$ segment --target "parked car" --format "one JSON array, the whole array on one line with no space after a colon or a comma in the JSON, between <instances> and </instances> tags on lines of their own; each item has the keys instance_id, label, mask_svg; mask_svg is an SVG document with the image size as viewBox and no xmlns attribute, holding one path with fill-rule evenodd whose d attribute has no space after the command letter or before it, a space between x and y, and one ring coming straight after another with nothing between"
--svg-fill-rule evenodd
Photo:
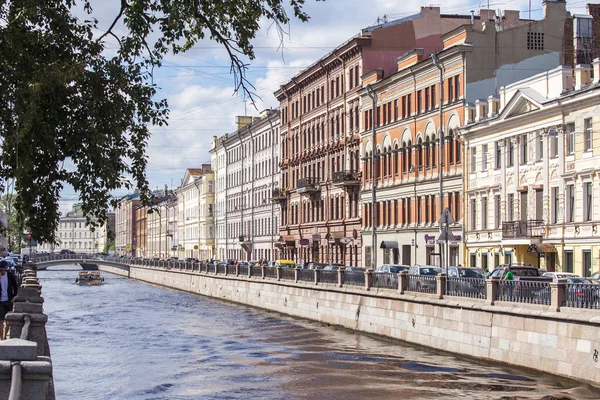
<instances>
[{"instance_id":1,"label":"parked car","mask_svg":"<svg viewBox=\"0 0 600 400\"><path fill-rule=\"evenodd\" d=\"M533 266L527 265L510 265L509 268L513 275L515 280L532 281L550 281L553 279L550 277L544 277L539 269ZM502 277L504 266L500 266L490 273L492 277Z\"/></svg>"},{"instance_id":2,"label":"parked car","mask_svg":"<svg viewBox=\"0 0 600 400\"><path fill-rule=\"evenodd\" d=\"M295 261L279 259L281 260L276 260L274 265L275 267L288 268L295 268L296 266L297 265L293 262Z\"/></svg>"},{"instance_id":3,"label":"parked car","mask_svg":"<svg viewBox=\"0 0 600 400\"><path fill-rule=\"evenodd\" d=\"M373 272L378 273L399 273L402 271L411 269L410 268L410 266L401 265L393 264L384 264L382 265L377 267L375 271Z\"/></svg>"},{"instance_id":4,"label":"parked car","mask_svg":"<svg viewBox=\"0 0 600 400\"><path fill-rule=\"evenodd\" d=\"M584 284L582 285L568 285L567 296L567 304L579 306L583 304L596 304L600 299L600 284L596 281L579 277L567 277L567 284ZM535 298L544 299L549 299L551 295L551 290L549 286L541 290L534 292Z\"/></svg>"},{"instance_id":5,"label":"parked car","mask_svg":"<svg viewBox=\"0 0 600 400\"><path fill-rule=\"evenodd\" d=\"M316 270L314 269L323 269L323 268L328 265L325 263L314 262L310 262L306 264L305 263L306 269Z\"/></svg>"},{"instance_id":6,"label":"parked car","mask_svg":"<svg viewBox=\"0 0 600 400\"><path fill-rule=\"evenodd\" d=\"M590 278L595 279L600 279L600 271L597 271L593 273Z\"/></svg>"},{"instance_id":7,"label":"parked car","mask_svg":"<svg viewBox=\"0 0 600 400\"><path fill-rule=\"evenodd\" d=\"M355 267L346 267L344 271L345 272L351 273L358 272L363 272L363 274L365 270L363 268Z\"/></svg>"},{"instance_id":8,"label":"parked car","mask_svg":"<svg viewBox=\"0 0 600 400\"><path fill-rule=\"evenodd\" d=\"M422 265L415 265L410 267L408 271L408 275L431 276L436 276L443 271L441 268L436 266ZM409 289L418 291L435 290L436 288L436 281L423 279L416 282L412 288L409 282Z\"/></svg>"},{"instance_id":9,"label":"parked car","mask_svg":"<svg viewBox=\"0 0 600 400\"><path fill-rule=\"evenodd\" d=\"M471 278L469 279L464 279L448 280L448 289L450 293L455 292L470 293L483 294L486 290L486 273L480 268L471 268L465 267L449 266L447 274L448 278Z\"/></svg>"},{"instance_id":10,"label":"parked car","mask_svg":"<svg viewBox=\"0 0 600 400\"><path fill-rule=\"evenodd\" d=\"M191 257L187 257L185 260L185 262L190 262L195 263L193 262L198 262L198 259Z\"/></svg>"},{"instance_id":11,"label":"parked car","mask_svg":"<svg viewBox=\"0 0 600 400\"><path fill-rule=\"evenodd\" d=\"M546 272L541 275L544 277L551 277L552 279L567 278L578 278L581 276L579 275L574 273L562 272Z\"/></svg>"}]
</instances>

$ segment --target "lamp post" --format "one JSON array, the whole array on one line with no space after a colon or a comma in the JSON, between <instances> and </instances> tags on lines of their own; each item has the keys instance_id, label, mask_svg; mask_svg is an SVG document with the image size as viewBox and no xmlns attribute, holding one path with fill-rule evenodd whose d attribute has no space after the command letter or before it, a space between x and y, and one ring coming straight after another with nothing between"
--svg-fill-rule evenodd
<instances>
[{"instance_id":1,"label":"lamp post","mask_svg":"<svg viewBox=\"0 0 600 400\"><path fill-rule=\"evenodd\" d=\"M444 69L443 67L437 58L436 54L432 54L431 56L433 63L439 70L439 82L440 86L439 91L439 159L438 163L439 171L439 196L440 200L439 211L440 218L439 223L439 229L440 235L443 231L443 223L441 217L444 211L443 200L443 180L444 158L444 143L443 120L443 79ZM442 244L438 242L440 257L440 267L444 268L445 261L447 261L443 255ZM446 262L446 276L448 272L448 266ZM447 233L446 231L446 243L447 241Z\"/></svg>"},{"instance_id":2,"label":"lamp post","mask_svg":"<svg viewBox=\"0 0 600 400\"><path fill-rule=\"evenodd\" d=\"M371 267L374 271L377 266L376 234L375 213L376 192L375 185L375 163L376 153L375 149L376 137L376 114L375 114L377 99L377 94L369 83L366 87L368 96L372 99L372 143L371 166L371 201L372 205L371 209L372 237Z\"/></svg>"}]
</instances>

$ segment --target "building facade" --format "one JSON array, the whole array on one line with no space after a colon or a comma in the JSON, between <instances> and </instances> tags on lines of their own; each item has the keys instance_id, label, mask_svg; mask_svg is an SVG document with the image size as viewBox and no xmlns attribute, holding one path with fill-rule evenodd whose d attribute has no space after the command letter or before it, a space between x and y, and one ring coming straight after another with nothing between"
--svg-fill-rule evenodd
<instances>
[{"instance_id":1,"label":"building facade","mask_svg":"<svg viewBox=\"0 0 600 400\"><path fill-rule=\"evenodd\" d=\"M209 258L208 253L212 254L213 239L208 237L214 224L213 217L208 215L214 206L214 174L210 164L205 164L200 168L187 168L181 186L174 191L177 199L177 234L178 242L176 246L178 250L177 258L201 258L204 254L204 259ZM207 193L210 189L211 193Z\"/></svg>"},{"instance_id":2,"label":"building facade","mask_svg":"<svg viewBox=\"0 0 600 400\"><path fill-rule=\"evenodd\" d=\"M103 248L100 248L98 239L100 227L93 229L86 225L86 218L83 213L81 204L75 204L70 212L68 212L65 216L60 218L58 230L56 236L58 242L56 245L47 243L38 243L37 250L48 252L59 252L63 250L73 251L77 253L92 253L101 252Z\"/></svg>"},{"instance_id":3,"label":"building facade","mask_svg":"<svg viewBox=\"0 0 600 400\"><path fill-rule=\"evenodd\" d=\"M134 209L135 221L135 234L133 243L132 248L136 257L147 258L147 244L148 234L147 226L148 216L148 207L144 206L140 206Z\"/></svg>"},{"instance_id":4,"label":"building facade","mask_svg":"<svg viewBox=\"0 0 600 400\"><path fill-rule=\"evenodd\" d=\"M279 250L276 246L278 239L279 206L271 201L272 193L279 190L279 112L275 110L264 110L259 117L237 117L238 128L236 132L220 138L214 138L211 153L211 161L216 174L216 238L217 255L218 259L231 259L254 260L262 259L273 260L280 258Z\"/></svg>"},{"instance_id":5,"label":"building facade","mask_svg":"<svg viewBox=\"0 0 600 400\"><path fill-rule=\"evenodd\" d=\"M469 117L474 115L476 107L488 107L488 102L479 100L496 91L497 85L510 83L542 71L545 65L559 65L565 61L562 36L566 12L564 2L545 2L544 19L539 21L520 20L518 11L506 11L498 19L493 12L481 10L478 17L446 32L440 32L436 40L430 36L430 48L414 48L397 58L397 71L386 78L381 68L363 75L363 86L369 85L376 97L375 111L367 88L361 90L363 178L362 184L363 232L364 253L369 262L385 263L441 265L440 255L447 260L443 265L460 265L464 255L463 213L463 150L459 129ZM439 222L445 209L450 213L450 224L442 226ZM374 227L376 260L371 259ZM375 180L375 204L372 200L372 174ZM490 103L491 112L497 112L498 103ZM513 43L529 43L525 46L518 46Z\"/></svg>"},{"instance_id":6,"label":"building facade","mask_svg":"<svg viewBox=\"0 0 600 400\"><path fill-rule=\"evenodd\" d=\"M600 220L598 173L600 169L600 142L593 131L600 123L600 59L595 59L593 81L590 66L578 65L574 71L569 67L561 67L505 87L500 92L500 112L496 115L490 115L462 129L469 155L469 173L464 175L467 200L466 230L468 265L492 268L502 264L531 264L552 271L574 272L586 277L600 268L600 238L597 227Z\"/></svg>"},{"instance_id":7,"label":"building facade","mask_svg":"<svg viewBox=\"0 0 600 400\"><path fill-rule=\"evenodd\" d=\"M134 257L135 255L134 245L137 240L136 233L135 212L141 205L139 194L135 193L124 196L120 200L118 206L115 211L115 250L116 254Z\"/></svg>"},{"instance_id":8,"label":"building facade","mask_svg":"<svg viewBox=\"0 0 600 400\"><path fill-rule=\"evenodd\" d=\"M112 242L114 248L115 228L115 212L107 212L107 222L103 226L95 228L98 233L97 240L98 244L97 248L99 252L106 252L110 250L107 245L108 245Z\"/></svg>"},{"instance_id":9,"label":"building facade","mask_svg":"<svg viewBox=\"0 0 600 400\"><path fill-rule=\"evenodd\" d=\"M158 258L165 259L171 257L178 257L179 251L177 237L178 232L177 225L177 196L173 193L167 191L168 195L155 198L154 212L148 214L147 218L148 236L148 258Z\"/></svg>"}]
</instances>

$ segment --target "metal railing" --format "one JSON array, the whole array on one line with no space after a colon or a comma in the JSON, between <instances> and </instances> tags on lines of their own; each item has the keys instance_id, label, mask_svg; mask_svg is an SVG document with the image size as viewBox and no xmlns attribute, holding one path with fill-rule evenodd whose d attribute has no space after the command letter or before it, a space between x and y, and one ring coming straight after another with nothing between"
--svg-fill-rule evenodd
<instances>
[{"instance_id":1,"label":"metal railing","mask_svg":"<svg viewBox=\"0 0 600 400\"><path fill-rule=\"evenodd\" d=\"M510 221L502 223L502 238L524 238L543 237L545 233L544 220L524 220L522 221Z\"/></svg>"},{"instance_id":2,"label":"metal railing","mask_svg":"<svg viewBox=\"0 0 600 400\"><path fill-rule=\"evenodd\" d=\"M298 281L311 282L313 282L315 278L314 277L314 270L300 269L297 270L298 274Z\"/></svg>"},{"instance_id":3,"label":"metal railing","mask_svg":"<svg viewBox=\"0 0 600 400\"><path fill-rule=\"evenodd\" d=\"M571 283L567 283L565 288L566 292L566 306L570 307L592 309L600 309L600 286L592 284Z\"/></svg>"},{"instance_id":4,"label":"metal railing","mask_svg":"<svg viewBox=\"0 0 600 400\"><path fill-rule=\"evenodd\" d=\"M256 277L262 277L262 268L261 266L253 265L254 266L250 266L250 272L251 276Z\"/></svg>"},{"instance_id":5,"label":"metal railing","mask_svg":"<svg viewBox=\"0 0 600 400\"><path fill-rule=\"evenodd\" d=\"M340 171L333 172L332 177L332 182L335 184L360 184L362 176L360 171L353 171L346 170Z\"/></svg>"},{"instance_id":6,"label":"metal railing","mask_svg":"<svg viewBox=\"0 0 600 400\"><path fill-rule=\"evenodd\" d=\"M344 285L360 286L364 287L365 285L365 275L363 271L344 271Z\"/></svg>"},{"instance_id":7,"label":"metal railing","mask_svg":"<svg viewBox=\"0 0 600 400\"><path fill-rule=\"evenodd\" d=\"M551 305L551 290L549 282L519 281L500 280L498 283L498 300L521 303Z\"/></svg>"},{"instance_id":8,"label":"metal railing","mask_svg":"<svg viewBox=\"0 0 600 400\"><path fill-rule=\"evenodd\" d=\"M277 276L275 267L264 267L264 271L265 277L270 278L276 278Z\"/></svg>"},{"instance_id":9,"label":"metal railing","mask_svg":"<svg viewBox=\"0 0 600 400\"><path fill-rule=\"evenodd\" d=\"M280 271L280 275L281 279L286 280L291 280L291 281L295 280L295 269L293 268L281 268Z\"/></svg>"},{"instance_id":10,"label":"metal railing","mask_svg":"<svg viewBox=\"0 0 600 400\"><path fill-rule=\"evenodd\" d=\"M230 275L235 275L236 273L236 266L229 264L226 267L227 274Z\"/></svg>"},{"instance_id":11,"label":"metal railing","mask_svg":"<svg viewBox=\"0 0 600 400\"><path fill-rule=\"evenodd\" d=\"M238 268L239 275L243 276L247 276L248 274L248 266L246 265L239 265Z\"/></svg>"},{"instance_id":12,"label":"metal railing","mask_svg":"<svg viewBox=\"0 0 600 400\"><path fill-rule=\"evenodd\" d=\"M455 296L472 298L487 299L487 289L486 280L481 278L469 278L449 277L447 280L447 290L446 294L450 296Z\"/></svg>"},{"instance_id":13,"label":"metal railing","mask_svg":"<svg viewBox=\"0 0 600 400\"><path fill-rule=\"evenodd\" d=\"M320 275L319 280L324 283L328 283L337 284L338 282L338 271L332 270L320 270Z\"/></svg>"},{"instance_id":14,"label":"metal railing","mask_svg":"<svg viewBox=\"0 0 600 400\"><path fill-rule=\"evenodd\" d=\"M407 275L408 283L407 291L425 293L436 293L437 289L437 283L436 276L411 275Z\"/></svg>"},{"instance_id":15,"label":"metal railing","mask_svg":"<svg viewBox=\"0 0 600 400\"><path fill-rule=\"evenodd\" d=\"M373 287L379 288L398 289L398 273L377 272L379 273L373 273Z\"/></svg>"}]
</instances>

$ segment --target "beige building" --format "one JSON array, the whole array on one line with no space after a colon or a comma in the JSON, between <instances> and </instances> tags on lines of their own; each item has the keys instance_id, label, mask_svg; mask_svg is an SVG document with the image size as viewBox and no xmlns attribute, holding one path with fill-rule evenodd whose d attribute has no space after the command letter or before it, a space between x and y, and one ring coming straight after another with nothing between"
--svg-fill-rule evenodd
<instances>
[{"instance_id":1,"label":"beige building","mask_svg":"<svg viewBox=\"0 0 600 400\"><path fill-rule=\"evenodd\" d=\"M97 246L98 252L103 252L106 250L106 246L110 239L114 240L115 232L115 212L107 212L107 223L100 227L96 227L97 235Z\"/></svg>"},{"instance_id":2,"label":"beige building","mask_svg":"<svg viewBox=\"0 0 600 400\"><path fill-rule=\"evenodd\" d=\"M177 237L177 196L171 192L166 196L162 196L155 199L155 211L147 214L147 228L148 236L147 243L148 247L147 258L159 258L163 259L178 256Z\"/></svg>"},{"instance_id":3,"label":"beige building","mask_svg":"<svg viewBox=\"0 0 600 400\"><path fill-rule=\"evenodd\" d=\"M180 187L176 191L178 216L177 220L178 240L177 246L178 250L177 258L188 258L207 259L213 258L214 232L214 174L210 164L205 164L200 168L188 168L185 174Z\"/></svg>"},{"instance_id":4,"label":"beige building","mask_svg":"<svg viewBox=\"0 0 600 400\"><path fill-rule=\"evenodd\" d=\"M58 241L57 245L45 243L39 243L37 247L37 251L54 252L59 252L63 250L73 251L77 253L93 253L103 251L103 247L100 247L99 237L99 233L102 227L98 227L94 229L86 225L86 217L83 213L81 204L75 204L70 212L60 219L56 237Z\"/></svg>"},{"instance_id":5,"label":"beige building","mask_svg":"<svg viewBox=\"0 0 600 400\"><path fill-rule=\"evenodd\" d=\"M600 59L595 59L592 82L590 66L576 66L574 75L571 67L560 67L502 88L499 98L489 98L490 107L486 108L482 102L475 112L475 120L462 129L462 136L468 151L466 171L464 176L465 194L466 243L469 265L492 268L500 264L528 263L553 271L567 271L587 276L600 268L600 233L597 226L600 221L600 142L593 128L600 125ZM499 112L495 114L493 104L499 102Z\"/></svg>"}]
</instances>

